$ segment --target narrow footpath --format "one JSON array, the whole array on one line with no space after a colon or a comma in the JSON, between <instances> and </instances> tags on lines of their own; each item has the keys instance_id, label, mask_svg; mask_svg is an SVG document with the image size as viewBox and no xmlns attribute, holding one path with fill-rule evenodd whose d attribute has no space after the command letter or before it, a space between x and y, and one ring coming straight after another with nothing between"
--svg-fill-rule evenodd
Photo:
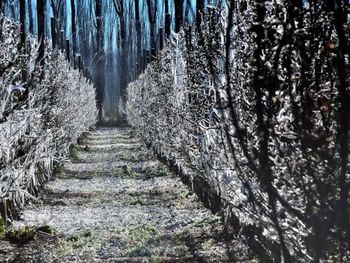
<instances>
[{"instance_id":1,"label":"narrow footpath","mask_svg":"<svg viewBox=\"0 0 350 263\"><path fill-rule=\"evenodd\" d=\"M47 185L38 200L28 205L21 215L24 221L16 222L17 227L28 225L33 226L37 229L35 239L18 246L13 255L13 262L141 262L233 262L228 259L228 249L222 237L223 228L219 217L211 214L180 180L155 158L138 137L128 128L102 128L88 134L81 145L72 150L70 160L65 163L52 182Z\"/></svg>"}]
</instances>

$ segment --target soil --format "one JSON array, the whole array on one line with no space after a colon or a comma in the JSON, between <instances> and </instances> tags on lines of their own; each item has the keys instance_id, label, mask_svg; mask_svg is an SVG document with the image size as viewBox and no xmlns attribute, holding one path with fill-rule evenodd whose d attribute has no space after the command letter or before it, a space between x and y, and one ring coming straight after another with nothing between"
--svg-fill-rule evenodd
<instances>
[{"instance_id":1,"label":"soil","mask_svg":"<svg viewBox=\"0 0 350 263\"><path fill-rule=\"evenodd\" d=\"M29 226L35 229L35 238L22 244L0 243L0 254L5 262L77 262L246 262L252 262L248 259L241 258L237 261L237 255L244 254L245 246L235 246L233 241L228 242L223 237L224 228L219 216L213 215L185 185L181 182L179 178L158 161L131 129L125 128L101 128L88 134L81 145L72 150L70 160L66 162L53 181L48 183L38 199L27 206L22 214L22 220L14 223L14 227L19 228ZM231 254L236 254L235 260Z\"/></svg>"}]
</instances>

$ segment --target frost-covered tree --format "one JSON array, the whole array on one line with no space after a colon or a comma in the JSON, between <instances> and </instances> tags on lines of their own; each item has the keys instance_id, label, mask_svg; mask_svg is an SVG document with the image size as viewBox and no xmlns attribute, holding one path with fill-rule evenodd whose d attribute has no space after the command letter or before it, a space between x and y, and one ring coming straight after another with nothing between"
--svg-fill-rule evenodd
<instances>
[{"instance_id":1,"label":"frost-covered tree","mask_svg":"<svg viewBox=\"0 0 350 263\"><path fill-rule=\"evenodd\" d=\"M3 18L0 28L0 79L0 210L2 218L11 219L25 203L36 195L42 186L52 175L54 164L66 155L71 144L76 143L79 136L95 124L97 117L97 110L95 102L95 92L92 84L82 76L80 72L71 68L64 55L56 50L52 50L44 39L39 38L44 44L43 59L38 59L40 50L38 41L29 35L26 42L21 44L21 26L8 18Z\"/></svg>"},{"instance_id":2,"label":"frost-covered tree","mask_svg":"<svg viewBox=\"0 0 350 263\"><path fill-rule=\"evenodd\" d=\"M266 261L289 262L313 260L317 262L324 260L343 262L349 261L349 204L349 115L349 57L349 24L345 14L345 2L336 0L330 1L242 1L228 1L228 9L222 11L215 7L222 5L218 2L208 6L199 31L188 28L179 31L156 61L152 62L140 79L129 85L127 112L129 121L151 145L153 149L173 163L188 177L195 189L201 178L210 185L210 192L200 194L216 212L219 208L215 196L221 196L227 222L235 222L237 237L248 243L253 251Z\"/></svg>"}]
</instances>

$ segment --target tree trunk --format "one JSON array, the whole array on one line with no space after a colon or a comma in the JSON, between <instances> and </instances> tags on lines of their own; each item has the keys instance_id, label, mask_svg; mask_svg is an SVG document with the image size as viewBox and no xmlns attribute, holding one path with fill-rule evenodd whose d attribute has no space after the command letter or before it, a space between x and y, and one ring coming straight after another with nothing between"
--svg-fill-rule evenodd
<instances>
[{"instance_id":1,"label":"tree trunk","mask_svg":"<svg viewBox=\"0 0 350 263\"><path fill-rule=\"evenodd\" d=\"M13 17L11 18L16 19L16 9L15 4L9 1L8 5L10 10L10 17Z\"/></svg>"},{"instance_id":2,"label":"tree trunk","mask_svg":"<svg viewBox=\"0 0 350 263\"><path fill-rule=\"evenodd\" d=\"M51 17L51 34L52 44L52 48L56 48L57 46L57 36L56 23L56 19L53 17Z\"/></svg>"},{"instance_id":3,"label":"tree trunk","mask_svg":"<svg viewBox=\"0 0 350 263\"><path fill-rule=\"evenodd\" d=\"M120 16L120 34L122 46L121 47L121 53L122 51L121 58L121 70L120 75L121 87L121 94L122 100L125 104L126 100L126 90L128 79L129 74L128 71L129 66L128 63L128 44L126 22L124 16Z\"/></svg>"},{"instance_id":4,"label":"tree trunk","mask_svg":"<svg viewBox=\"0 0 350 263\"><path fill-rule=\"evenodd\" d=\"M197 0L196 3L196 24L197 30L199 33L201 26L202 19L204 8L204 0Z\"/></svg>"},{"instance_id":5,"label":"tree trunk","mask_svg":"<svg viewBox=\"0 0 350 263\"><path fill-rule=\"evenodd\" d=\"M25 47L26 43L26 5L25 1L20 1L20 14L21 32L21 39L20 46L21 48Z\"/></svg>"},{"instance_id":6,"label":"tree trunk","mask_svg":"<svg viewBox=\"0 0 350 263\"><path fill-rule=\"evenodd\" d=\"M20 49L25 50L26 48L26 5L25 1L20 1L20 14L21 32L21 39L19 47ZM22 60L21 58L22 77L22 82L25 83L27 78L27 72L26 68L27 62L25 58L25 56L23 56Z\"/></svg>"},{"instance_id":7,"label":"tree trunk","mask_svg":"<svg viewBox=\"0 0 350 263\"><path fill-rule=\"evenodd\" d=\"M150 27L150 43L151 47L152 57L151 59L153 60L154 59L156 54L155 55L156 51L156 47L155 30L155 23L152 23Z\"/></svg>"},{"instance_id":8,"label":"tree trunk","mask_svg":"<svg viewBox=\"0 0 350 263\"><path fill-rule=\"evenodd\" d=\"M28 11L29 27L29 32L33 34L34 32L33 14L32 4L31 0L28 0Z\"/></svg>"},{"instance_id":9,"label":"tree trunk","mask_svg":"<svg viewBox=\"0 0 350 263\"><path fill-rule=\"evenodd\" d=\"M161 26L161 28L159 28L159 32L158 36L159 40L159 50L162 50L164 47L164 30Z\"/></svg>"},{"instance_id":10,"label":"tree trunk","mask_svg":"<svg viewBox=\"0 0 350 263\"><path fill-rule=\"evenodd\" d=\"M4 10L4 0L0 0L0 22L2 25ZM0 37L2 37L2 27L0 27Z\"/></svg>"},{"instance_id":11,"label":"tree trunk","mask_svg":"<svg viewBox=\"0 0 350 263\"><path fill-rule=\"evenodd\" d=\"M169 38L171 33L171 15L169 9L169 4L168 0L165 0L165 32L166 38Z\"/></svg>"},{"instance_id":12,"label":"tree trunk","mask_svg":"<svg viewBox=\"0 0 350 263\"><path fill-rule=\"evenodd\" d=\"M152 10L152 2L151 0L147 0L148 14L149 18L150 30L150 43L152 52L152 56L155 57L156 47L156 43L157 41L155 37L156 33L156 22L157 4L157 0L154 7L154 10Z\"/></svg>"},{"instance_id":13,"label":"tree trunk","mask_svg":"<svg viewBox=\"0 0 350 263\"><path fill-rule=\"evenodd\" d=\"M71 0L71 20L72 38L72 48L73 54L72 58L74 62L75 60L75 56L77 52L77 39L76 22L76 15L75 0Z\"/></svg>"},{"instance_id":14,"label":"tree trunk","mask_svg":"<svg viewBox=\"0 0 350 263\"><path fill-rule=\"evenodd\" d=\"M135 14L136 26L137 44L137 63L141 64L141 48L142 44L141 27L140 17L139 4L139 0L135 0ZM140 73L140 71L136 72L139 73Z\"/></svg>"},{"instance_id":15,"label":"tree trunk","mask_svg":"<svg viewBox=\"0 0 350 263\"><path fill-rule=\"evenodd\" d=\"M183 21L183 0L176 0L174 1L175 5L175 33L178 33L181 29L181 28Z\"/></svg>"},{"instance_id":16,"label":"tree trunk","mask_svg":"<svg viewBox=\"0 0 350 263\"><path fill-rule=\"evenodd\" d=\"M45 45L45 0L37 0L37 9L38 29L38 36L39 48L39 52L37 60L42 65L44 65Z\"/></svg>"},{"instance_id":17,"label":"tree trunk","mask_svg":"<svg viewBox=\"0 0 350 263\"><path fill-rule=\"evenodd\" d=\"M57 6L56 8L56 12L55 16L56 16L59 22L59 30L64 30L66 29L65 24L65 8L66 10L65 2L67 1L63 1L60 6ZM65 41L65 39L62 39L62 41Z\"/></svg>"},{"instance_id":18,"label":"tree trunk","mask_svg":"<svg viewBox=\"0 0 350 263\"><path fill-rule=\"evenodd\" d=\"M77 36L80 41L79 44L82 62L83 67L84 66L84 71L85 77L86 77L91 80L92 79L91 74L90 70L89 72L89 67L83 65L89 65L90 63L90 57L93 49L90 45L89 40L88 42L89 36L87 26L86 17L84 16L83 5L82 1L78 1L77 3L78 17L77 21L79 30L78 31L77 30L78 34Z\"/></svg>"},{"instance_id":19,"label":"tree trunk","mask_svg":"<svg viewBox=\"0 0 350 263\"><path fill-rule=\"evenodd\" d=\"M105 61L104 54L104 48L103 41L104 37L102 17L102 0L96 0L96 7L95 11L96 17L96 29L97 31L96 36L97 42L96 40L97 48L96 53L97 53L95 66L96 66L95 76L96 80L96 84L97 88L96 87L97 97L97 103L99 111L99 119L101 122L102 118L102 108L104 96L104 59Z\"/></svg>"},{"instance_id":20,"label":"tree trunk","mask_svg":"<svg viewBox=\"0 0 350 263\"><path fill-rule=\"evenodd\" d=\"M66 41L65 50L66 54L66 58L70 64L71 59L70 58L70 42L68 38ZM73 58L74 60L74 57Z\"/></svg>"},{"instance_id":21,"label":"tree trunk","mask_svg":"<svg viewBox=\"0 0 350 263\"><path fill-rule=\"evenodd\" d=\"M2 16L4 12L4 0L0 0L0 12Z\"/></svg>"}]
</instances>

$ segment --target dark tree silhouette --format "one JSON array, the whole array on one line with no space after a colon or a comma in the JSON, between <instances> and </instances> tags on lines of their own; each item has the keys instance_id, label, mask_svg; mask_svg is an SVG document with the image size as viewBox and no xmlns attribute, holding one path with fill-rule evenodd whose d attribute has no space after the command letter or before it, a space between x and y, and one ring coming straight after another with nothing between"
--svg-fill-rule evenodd
<instances>
[{"instance_id":1,"label":"dark tree silhouette","mask_svg":"<svg viewBox=\"0 0 350 263\"><path fill-rule=\"evenodd\" d=\"M29 17L28 15L29 25L29 31L30 33L34 33L34 25L32 13L33 13L32 2L33 1L27 1L28 3L28 9Z\"/></svg>"},{"instance_id":2,"label":"dark tree silhouette","mask_svg":"<svg viewBox=\"0 0 350 263\"><path fill-rule=\"evenodd\" d=\"M157 43L156 36L156 30L157 8L158 2L157 0L151 1L153 0L148 0L146 1L147 5L148 15L150 27L150 42L152 55L153 59L155 57L157 48L156 43Z\"/></svg>"},{"instance_id":3,"label":"dark tree silhouette","mask_svg":"<svg viewBox=\"0 0 350 263\"><path fill-rule=\"evenodd\" d=\"M25 1L20 1L20 14L21 32L21 39L19 47L20 51L22 49L26 49L26 40L27 36L26 31L26 5ZM26 61L25 57L23 57L22 60L21 64L22 68L22 79L23 83L25 83L27 78Z\"/></svg>"},{"instance_id":4,"label":"dark tree silhouette","mask_svg":"<svg viewBox=\"0 0 350 263\"><path fill-rule=\"evenodd\" d=\"M171 14L169 8L169 1L167 0L165 0L164 5L165 3L165 34L167 38L169 38L171 33Z\"/></svg>"},{"instance_id":5,"label":"dark tree silhouette","mask_svg":"<svg viewBox=\"0 0 350 263\"><path fill-rule=\"evenodd\" d=\"M21 32L21 47L25 47L26 41L26 5L25 1L20 1L20 14Z\"/></svg>"},{"instance_id":6,"label":"dark tree silhouette","mask_svg":"<svg viewBox=\"0 0 350 263\"><path fill-rule=\"evenodd\" d=\"M4 4L4 0L0 0L0 13L1 19L0 17L0 22L2 25L2 19L3 19L2 17L4 13L4 9L5 5ZM2 37L2 29L0 29L0 37Z\"/></svg>"},{"instance_id":7,"label":"dark tree silhouette","mask_svg":"<svg viewBox=\"0 0 350 263\"><path fill-rule=\"evenodd\" d=\"M39 52L37 60L39 61L41 65L44 65L45 39L45 8L46 0L37 0L37 9L38 29L38 41L40 46L39 47Z\"/></svg>"},{"instance_id":8,"label":"dark tree silhouette","mask_svg":"<svg viewBox=\"0 0 350 263\"><path fill-rule=\"evenodd\" d=\"M4 0L0 0L0 11L2 15L4 12L4 6L5 8L4 4Z\"/></svg>"},{"instance_id":9,"label":"dark tree silhouette","mask_svg":"<svg viewBox=\"0 0 350 263\"><path fill-rule=\"evenodd\" d=\"M183 21L183 0L176 0L175 2L174 0L175 8L175 33L178 33L181 29L181 28Z\"/></svg>"},{"instance_id":10,"label":"dark tree silhouette","mask_svg":"<svg viewBox=\"0 0 350 263\"><path fill-rule=\"evenodd\" d=\"M97 100L97 104L99 111L99 119L101 120L103 115L102 108L103 110L104 87L105 83L104 82L104 64L105 60L104 49L104 35L103 20L102 11L103 7L102 4L102 0L95 0L96 30L96 47L95 68L95 72Z\"/></svg>"},{"instance_id":11,"label":"dark tree silhouette","mask_svg":"<svg viewBox=\"0 0 350 263\"><path fill-rule=\"evenodd\" d=\"M76 21L76 13L75 0L71 0L71 19L72 43L72 48L73 56L72 60L74 61L73 63L75 64L75 57L78 50L77 44L77 38Z\"/></svg>"},{"instance_id":12,"label":"dark tree silhouette","mask_svg":"<svg viewBox=\"0 0 350 263\"><path fill-rule=\"evenodd\" d=\"M141 68L141 59L140 59L142 55L141 53L142 43L141 27L140 12L140 0L135 0L135 17L136 31L137 45L136 49L137 49L137 72L139 75Z\"/></svg>"},{"instance_id":13,"label":"dark tree silhouette","mask_svg":"<svg viewBox=\"0 0 350 263\"><path fill-rule=\"evenodd\" d=\"M128 41L129 41L127 32L128 26L126 23L126 21L125 4L123 0L113 0L115 11L119 18L120 24L120 30L119 35L121 42L121 58L120 77L120 84L121 98L124 103L126 99L126 97L125 90L128 82L129 70L129 65L128 56L129 58Z\"/></svg>"},{"instance_id":14,"label":"dark tree silhouette","mask_svg":"<svg viewBox=\"0 0 350 263\"><path fill-rule=\"evenodd\" d=\"M64 44L65 39L62 39L62 35L60 33L61 30L64 30L63 19L64 5L63 0L50 0L50 4L53 12L53 17L55 21L53 24L53 25L55 29L57 39L57 43L54 43L61 46L62 49ZM34 19L30 16L31 18L29 19ZM27 1L30 2L32 1Z\"/></svg>"},{"instance_id":15,"label":"dark tree silhouette","mask_svg":"<svg viewBox=\"0 0 350 263\"><path fill-rule=\"evenodd\" d=\"M204 8L205 1L203 0L197 0L196 3L196 25L197 31L200 31L200 27L201 25L202 19Z\"/></svg>"}]
</instances>

